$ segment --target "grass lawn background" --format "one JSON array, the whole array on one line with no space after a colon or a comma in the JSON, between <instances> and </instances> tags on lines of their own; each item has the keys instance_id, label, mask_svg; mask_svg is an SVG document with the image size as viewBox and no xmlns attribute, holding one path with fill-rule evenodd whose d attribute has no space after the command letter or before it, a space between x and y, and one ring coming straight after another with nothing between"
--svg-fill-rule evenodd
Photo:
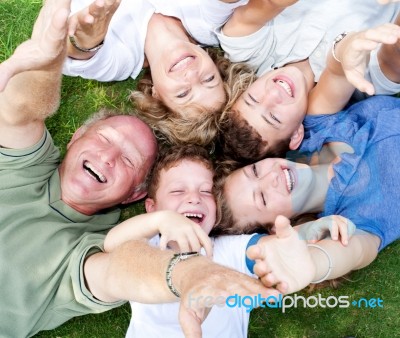
<instances>
[{"instance_id":1,"label":"grass lawn background","mask_svg":"<svg viewBox=\"0 0 400 338\"><path fill-rule=\"evenodd\" d=\"M345 281L338 290L326 289L317 291L312 294L300 294L307 296L321 293L325 298L331 296L349 296L350 301L362 298L382 298L384 308L356 308L358 307L324 309L319 307L315 308L292 308L283 313L278 309L259 309L252 312L249 328L249 337L400 337L400 242L398 241L384 250L375 262L368 267L351 275L351 281ZM132 79L123 82L103 83L75 78L63 78L61 107L58 112L47 121L47 126L52 134L56 143L64 153L66 145L74 130L89 116L103 106L128 111L131 107L127 99L128 91L136 85ZM0 0L0 62L10 55L17 45L29 37L34 22L41 5L42 0ZM126 305L117 309L101 314L89 315L73 319L57 329L40 333L35 337L124 337L130 318L130 306ZM143 204L139 203L124 209L122 214L124 218L144 211Z\"/></svg>"}]
</instances>

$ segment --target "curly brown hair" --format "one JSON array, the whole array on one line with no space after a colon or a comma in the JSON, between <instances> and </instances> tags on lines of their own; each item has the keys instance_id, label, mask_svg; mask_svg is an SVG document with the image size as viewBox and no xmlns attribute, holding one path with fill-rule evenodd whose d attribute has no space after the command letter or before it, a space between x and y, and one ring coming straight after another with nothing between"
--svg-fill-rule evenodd
<instances>
[{"instance_id":1,"label":"curly brown hair","mask_svg":"<svg viewBox=\"0 0 400 338\"><path fill-rule=\"evenodd\" d=\"M169 147L164 147L159 151L158 156L150 174L148 189L148 197L154 199L159 186L160 177L162 169L167 170L178 165L184 160L194 161L203 165L214 174L215 170L214 165L206 149L203 147L191 144L185 145L176 145Z\"/></svg>"},{"instance_id":2,"label":"curly brown hair","mask_svg":"<svg viewBox=\"0 0 400 338\"><path fill-rule=\"evenodd\" d=\"M138 84L137 90L131 92L130 99L137 107L141 116L155 131L158 139L170 144L185 144L189 143L204 146L210 145L214 140L217 134L218 129L217 124L221 113L225 106L226 101L221 103L220 106L213 109L207 109L197 104L190 105L178 110L172 110L159 99L152 97L152 87L153 85L150 71L146 70L145 74ZM231 63L223 56L223 52L219 49L215 48L207 48L207 52L216 65L224 83L227 76L227 71Z\"/></svg>"}]
</instances>

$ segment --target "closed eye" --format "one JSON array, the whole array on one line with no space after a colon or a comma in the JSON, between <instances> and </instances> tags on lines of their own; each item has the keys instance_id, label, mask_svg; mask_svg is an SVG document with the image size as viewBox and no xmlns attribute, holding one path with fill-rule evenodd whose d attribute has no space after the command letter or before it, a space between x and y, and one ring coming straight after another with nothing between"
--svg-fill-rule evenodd
<instances>
[{"instance_id":1,"label":"closed eye","mask_svg":"<svg viewBox=\"0 0 400 338\"><path fill-rule=\"evenodd\" d=\"M252 170L255 177L258 178L258 174L256 166L256 164L253 164L252 166Z\"/></svg>"},{"instance_id":2,"label":"closed eye","mask_svg":"<svg viewBox=\"0 0 400 338\"><path fill-rule=\"evenodd\" d=\"M100 133L98 133L98 135L101 141L104 143L110 144L111 143L109 139L102 134Z\"/></svg>"},{"instance_id":3,"label":"closed eye","mask_svg":"<svg viewBox=\"0 0 400 338\"><path fill-rule=\"evenodd\" d=\"M125 164L128 165L128 166L133 168L134 166L131 160L126 156L122 156L122 158Z\"/></svg>"},{"instance_id":4,"label":"closed eye","mask_svg":"<svg viewBox=\"0 0 400 338\"><path fill-rule=\"evenodd\" d=\"M187 96L189 94L190 90L187 90L181 93L176 96L178 98L183 98Z\"/></svg>"},{"instance_id":5,"label":"closed eye","mask_svg":"<svg viewBox=\"0 0 400 338\"><path fill-rule=\"evenodd\" d=\"M215 75L213 75L204 80L205 84L206 83L212 82L215 78Z\"/></svg>"},{"instance_id":6,"label":"closed eye","mask_svg":"<svg viewBox=\"0 0 400 338\"><path fill-rule=\"evenodd\" d=\"M259 103L249 92L248 95L251 101L253 101L255 103Z\"/></svg>"},{"instance_id":7,"label":"closed eye","mask_svg":"<svg viewBox=\"0 0 400 338\"><path fill-rule=\"evenodd\" d=\"M261 191L261 198L264 206L268 205L266 203L266 201L263 193Z\"/></svg>"},{"instance_id":8,"label":"closed eye","mask_svg":"<svg viewBox=\"0 0 400 338\"><path fill-rule=\"evenodd\" d=\"M281 124L281 122L271 111L270 114L271 118L280 124Z\"/></svg>"}]
</instances>

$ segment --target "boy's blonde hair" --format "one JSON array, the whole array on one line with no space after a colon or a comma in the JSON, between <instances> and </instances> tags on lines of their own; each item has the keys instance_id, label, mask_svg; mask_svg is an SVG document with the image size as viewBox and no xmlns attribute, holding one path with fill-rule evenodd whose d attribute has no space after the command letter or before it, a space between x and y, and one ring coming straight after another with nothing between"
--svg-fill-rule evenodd
<instances>
[{"instance_id":1,"label":"boy's blonde hair","mask_svg":"<svg viewBox=\"0 0 400 338\"><path fill-rule=\"evenodd\" d=\"M160 150L154 166L150 175L148 190L148 197L154 199L155 199L157 191L159 187L160 178L162 170L168 170L173 167L178 166L182 161L186 160L200 163L214 174L214 165L206 149L200 146L187 144L189 145L177 145L170 147L166 147Z\"/></svg>"}]
</instances>

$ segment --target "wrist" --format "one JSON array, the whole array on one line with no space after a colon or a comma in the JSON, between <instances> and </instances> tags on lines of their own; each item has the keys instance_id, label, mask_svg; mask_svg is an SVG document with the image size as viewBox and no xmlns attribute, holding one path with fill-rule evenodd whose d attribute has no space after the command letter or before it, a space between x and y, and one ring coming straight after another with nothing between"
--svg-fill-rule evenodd
<instances>
[{"instance_id":1,"label":"wrist","mask_svg":"<svg viewBox=\"0 0 400 338\"><path fill-rule=\"evenodd\" d=\"M338 46L343 39L348 35L348 32L344 31L346 32L343 32L337 36L335 38L332 45L331 52L333 58L339 63L341 63L341 59L338 55Z\"/></svg>"},{"instance_id":2,"label":"wrist","mask_svg":"<svg viewBox=\"0 0 400 338\"><path fill-rule=\"evenodd\" d=\"M95 53L100 49L103 47L103 42L105 41L102 41L98 44L95 46L90 48L86 48L82 46L79 44L78 43L75 37L75 36L71 35L73 36L69 36L69 40L72 46L78 51L85 53Z\"/></svg>"},{"instance_id":3,"label":"wrist","mask_svg":"<svg viewBox=\"0 0 400 338\"><path fill-rule=\"evenodd\" d=\"M315 272L314 277L311 282L313 284L317 284L330 278L333 266L332 260L327 250L325 250L322 246L315 244L307 244L313 262L315 267Z\"/></svg>"},{"instance_id":4,"label":"wrist","mask_svg":"<svg viewBox=\"0 0 400 338\"><path fill-rule=\"evenodd\" d=\"M183 253L174 254L173 256L169 261L166 272L166 279L167 285L169 289L176 297L180 297L182 293L184 293L186 289L185 282L191 278L194 274L193 268L198 270L200 265L196 264L202 262L196 258L200 258L198 252L187 252ZM193 285L190 282L189 285Z\"/></svg>"}]
</instances>

